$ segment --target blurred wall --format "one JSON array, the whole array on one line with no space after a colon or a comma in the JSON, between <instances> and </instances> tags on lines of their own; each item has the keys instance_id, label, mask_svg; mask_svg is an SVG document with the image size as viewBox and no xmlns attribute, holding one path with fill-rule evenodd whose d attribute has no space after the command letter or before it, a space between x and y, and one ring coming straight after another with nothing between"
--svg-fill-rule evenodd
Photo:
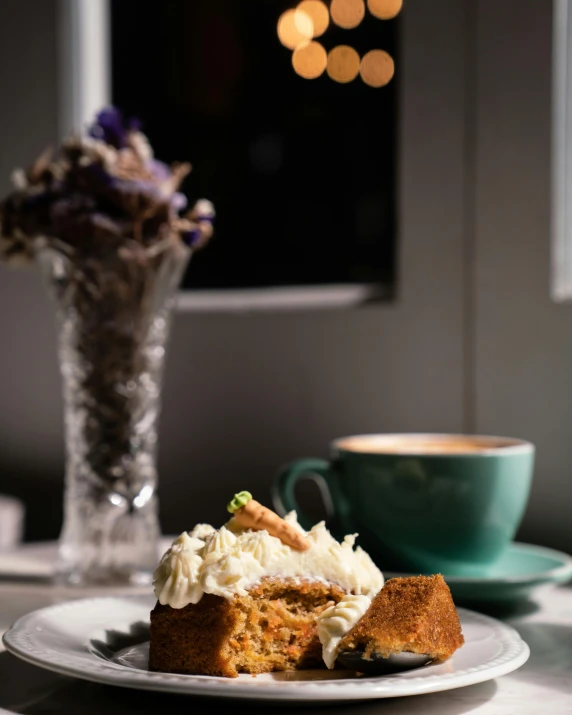
<instances>
[{"instance_id":1,"label":"blurred wall","mask_svg":"<svg viewBox=\"0 0 572 715\"><path fill-rule=\"evenodd\" d=\"M25 499L28 509L29 534L37 537L56 534L61 517L62 455L62 430L60 412L60 396L53 313L35 271L11 271L1 266L0 275L0 492L15 494ZM25 160L30 160L57 137L57 94L56 0L2 0L0 7L0 160L0 191L3 195L10 187L9 178L11 171Z\"/></svg>"},{"instance_id":2,"label":"blurred wall","mask_svg":"<svg viewBox=\"0 0 572 715\"><path fill-rule=\"evenodd\" d=\"M475 213L475 356L476 430L492 433L505 431L531 439L537 445L537 470L522 538L533 542L558 544L572 553L572 524L570 520L572 495L572 304L556 304L550 298L551 248L551 123L552 3L541 0L480 0L475 18L478 41L479 70L475 89L477 102L476 127L477 131Z\"/></svg>"},{"instance_id":3,"label":"blurred wall","mask_svg":"<svg viewBox=\"0 0 572 715\"><path fill-rule=\"evenodd\" d=\"M487 196L487 184L499 179L497 161L503 165L501 193L519 177L527 202L513 218L519 227L519 238L544 257L548 256L548 197L550 105L542 84L549 84L550 38L546 4L538 0L519 0L529 11L521 13L522 55L527 33L534 32L538 74L528 101L536 104L532 119L525 110L525 85L516 85L522 105L521 133L496 132L495 107L510 106L514 84L491 84L497 68L487 63L473 88L476 100L490 102L475 129L485 154L466 153L467 187L473 187L476 213L473 224L462 216L463 186L439 211L447 241L419 255L415 289L427 293L400 319L389 322L383 307L368 307L356 311L247 316L180 313L176 317L166 373L160 459L162 518L166 532L180 531L198 519L219 522L228 490L244 486L256 490L267 502L270 477L280 463L302 455L325 456L328 440L337 435L369 431L463 431L514 434L540 442L534 498L518 538L572 550L565 501L552 495L571 492L560 475L567 462L568 437L548 401L534 418L522 405L543 393L538 379L530 394L528 386L538 373L515 370L519 355L526 351L527 325L514 332L515 313L497 309L503 272L507 286L516 280L507 239L513 224L498 223L494 193ZM0 491L23 496L28 504L28 538L54 538L60 526L63 466L63 435L53 312L35 271L13 273L0 267ZM56 137L57 92L54 0L2 0L0 7L0 90L4 107L0 117L0 192L7 191L9 171ZM461 184L455 167L442 160L440 182L431 182L433 165L409 187L432 204L431 190L440 183ZM427 279L426 265L437 265L439 260L450 261L448 273L458 300L436 301L439 288ZM507 140L533 147L533 164L505 161ZM466 0L479 11L479 22L495 24L496 0ZM460 116L453 115L445 130L446 144L464 140ZM459 264L471 238L477 238L477 263L468 262L469 278ZM479 287L475 313L464 312L460 302L467 287ZM546 281L529 295L528 312L549 299ZM405 212L412 232L423 236L426 213ZM564 383L549 382L551 395L564 403L570 375L560 371ZM406 77L420 93L426 90L414 72ZM446 72L437 103L450 92ZM503 13L504 31L510 32L510 13ZM463 351L468 335L473 352L469 359ZM430 8L424 0L408 0L412 4ZM496 262L499 246L506 263ZM463 314L476 323L462 325ZM486 55L486 42L476 49ZM523 149L513 146L513 158Z\"/></svg>"}]
</instances>

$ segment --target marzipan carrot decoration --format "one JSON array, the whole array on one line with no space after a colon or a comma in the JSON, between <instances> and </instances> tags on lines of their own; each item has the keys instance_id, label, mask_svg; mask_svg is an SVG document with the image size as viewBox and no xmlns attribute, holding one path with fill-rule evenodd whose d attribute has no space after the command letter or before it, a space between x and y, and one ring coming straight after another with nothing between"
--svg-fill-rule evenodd
<instances>
[{"instance_id":1,"label":"marzipan carrot decoration","mask_svg":"<svg viewBox=\"0 0 572 715\"><path fill-rule=\"evenodd\" d=\"M265 507L255 500L249 492L243 491L236 494L233 499L228 505L227 509L241 526L248 529L261 530L266 530L269 534L278 538L285 544L303 552L310 547L310 543L302 534L271 510Z\"/></svg>"}]
</instances>

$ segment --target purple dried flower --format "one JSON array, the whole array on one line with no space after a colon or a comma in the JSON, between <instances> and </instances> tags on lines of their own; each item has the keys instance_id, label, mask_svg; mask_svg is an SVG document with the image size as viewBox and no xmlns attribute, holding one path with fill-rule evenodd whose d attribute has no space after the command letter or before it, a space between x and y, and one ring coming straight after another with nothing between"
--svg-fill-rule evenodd
<instances>
[{"instance_id":1,"label":"purple dried flower","mask_svg":"<svg viewBox=\"0 0 572 715\"><path fill-rule=\"evenodd\" d=\"M116 107L110 106L100 111L96 116L96 120L89 130L89 134L94 138L103 141L117 149L124 149L127 145L127 137L129 132L138 130L141 126L139 120L135 118L130 119L126 126L122 113Z\"/></svg>"},{"instance_id":2,"label":"purple dried flower","mask_svg":"<svg viewBox=\"0 0 572 715\"><path fill-rule=\"evenodd\" d=\"M214 224L215 214L214 205L208 199L199 199L194 206L191 213L193 219L200 222L207 221Z\"/></svg>"},{"instance_id":3,"label":"purple dried flower","mask_svg":"<svg viewBox=\"0 0 572 715\"><path fill-rule=\"evenodd\" d=\"M171 176L171 170L168 165L156 159L152 159L147 162L147 167L156 179L161 181L168 180Z\"/></svg>"},{"instance_id":4,"label":"purple dried flower","mask_svg":"<svg viewBox=\"0 0 572 715\"><path fill-rule=\"evenodd\" d=\"M181 237L184 242L190 247L197 243L201 238L202 234L200 229L197 227L190 230L181 232Z\"/></svg>"},{"instance_id":5,"label":"purple dried flower","mask_svg":"<svg viewBox=\"0 0 572 715\"><path fill-rule=\"evenodd\" d=\"M188 201L184 194L180 193L181 192L177 192L172 195L171 200L171 205L174 211L178 212L182 211L186 208Z\"/></svg>"},{"instance_id":6,"label":"purple dried flower","mask_svg":"<svg viewBox=\"0 0 572 715\"><path fill-rule=\"evenodd\" d=\"M98 113L88 133L98 141L87 141L80 137L70 137L55 156L50 150L43 152L27 173L22 172L21 184L0 206L0 258L32 257L32 239L42 236L55 238L77 248L84 244L90 251L96 241L104 241L107 250L125 240L136 240L147 246L166 236L177 236L194 251L200 249L210 240L215 212L211 203L200 199L189 212L180 216L187 208L187 198L178 190L191 168L188 163L174 163L170 166L156 159L137 119L125 121L121 112L111 105Z\"/></svg>"}]
</instances>

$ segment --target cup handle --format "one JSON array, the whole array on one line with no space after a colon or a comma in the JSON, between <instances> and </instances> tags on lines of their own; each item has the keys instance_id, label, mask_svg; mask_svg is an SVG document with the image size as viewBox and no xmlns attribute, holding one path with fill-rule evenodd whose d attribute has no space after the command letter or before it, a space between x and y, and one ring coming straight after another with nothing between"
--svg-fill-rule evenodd
<instances>
[{"instance_id":1,"label":"cup handle","mask_svg":"<svg viewBox=\"0 0 572 715\"><path fill-rule=\"evenodd\" d=\"M310 479L315 482L320 492L326 511L328 522L335 517L334 501L331 494L336 488L333 478L333 471L331 465L325 460L308 458L296 460L284 466L275 477L272 488L272 499L275 510L282 516L293 510L297 512L299 524L308 531L312 526L312 520L301 509L297 502L295 495L295 485L302 478Z\"/></svg>"}]
</instances>

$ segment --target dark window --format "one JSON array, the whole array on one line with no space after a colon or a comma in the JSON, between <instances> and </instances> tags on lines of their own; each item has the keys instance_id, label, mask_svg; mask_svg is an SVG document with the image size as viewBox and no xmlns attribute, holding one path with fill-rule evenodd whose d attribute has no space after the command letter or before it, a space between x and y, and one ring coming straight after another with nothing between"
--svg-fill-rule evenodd
<instances>
[{"instance_id":1,"label":"dark window","mask_svg":"<svg viewBox=\"0 0 572 715\"><path fill-rule=\"evenodd\" d=\"M396 204L396 119L399 64L394 79L384 88L367 87L359 77L346 85L335 82L325 73L316 80L301 79L292 68L291 52L279 42L276 29L278 18L292 3L274 0L112 0L113 100L126 114L139 116L159 158L170 161L190 159L194 168L183 189L191 198L209 197L217 207L216 237L206 250L194 258L185 285L194 288L226 288L343 283L377 283L391 290L395 276ZM395 58L399 20L381 21L368 14L354 30L343 30L332 24L319 40L328 51L339 44L352 45L362 57L370 49L383 49Z\"/></svg>"}]
</instances>

